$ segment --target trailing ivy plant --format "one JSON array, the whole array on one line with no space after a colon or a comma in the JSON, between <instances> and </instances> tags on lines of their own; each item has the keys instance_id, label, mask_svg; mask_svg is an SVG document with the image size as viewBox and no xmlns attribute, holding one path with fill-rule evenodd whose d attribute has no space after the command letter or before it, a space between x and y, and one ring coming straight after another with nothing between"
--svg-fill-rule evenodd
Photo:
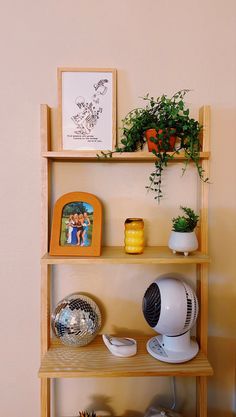
<instances>
[{"instance_id":1,"label":"trailing ivy plant","mask_svg":"<svg viewBox=\"0 0 236 417\"><path fill-rule=\"evenodd\" d=\"M122 131L121 146L116 146L115 151L101 152L100 157L112 157L114 152L133 152L142 150L146 141L145 132L149 129L155 129L157 133L156 137L152 137L151 141L157 145L157 150L151 150L156 157L153 170L149 176L149 185L146 186L147 189L153 191L158 202L163 197L162 186L162 175L169 162L174 156L182 151L185 157L184 166L182 170L184 174L190 161L193 161L197 169L200 179L207 183L208 178L204 178L204 172L200 163L200 156L201 144L199 135L202 128L198 121L190 117L190 112L184 101L184 97L190 90L184 89L177 92L170 98L166 95L155 98L148 94L142 98L146 104L144 108L137 108L130 111L122 121ZM170 136L176 135L177 141L174 151L170 153Z\"/></svg>"},{"instance_id":2,"label":"trailing ivy plant","mask_svg":"<svg viewBox=\"0 0 236 417\"><path fill-rule=\"evenodd\" d=\"M197 225L199 218L199 216L190 208L181 206L180 208L182 209L185 214L185 217L184 215L176 217L177 218L172 218L172 230L176 232L186 233L191 232L193 232Z\"/></svg>"}]
</instances>

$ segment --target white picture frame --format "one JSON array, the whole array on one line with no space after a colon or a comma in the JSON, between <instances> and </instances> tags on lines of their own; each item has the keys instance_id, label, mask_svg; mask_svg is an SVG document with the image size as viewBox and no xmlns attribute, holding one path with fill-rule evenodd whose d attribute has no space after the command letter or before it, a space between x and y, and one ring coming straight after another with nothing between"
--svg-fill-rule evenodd
<instances>
[{"instance_id":1,"label":"white picture frame","mask_svg":"<svg viewBox=\"0 0 236 417\"><path fill-rule=\"evenodd\" d=\"M58 125L59 150L95 151L114 150L116 139L116 69L82 68L58 68Z\"/></svg>"}]
</instances>

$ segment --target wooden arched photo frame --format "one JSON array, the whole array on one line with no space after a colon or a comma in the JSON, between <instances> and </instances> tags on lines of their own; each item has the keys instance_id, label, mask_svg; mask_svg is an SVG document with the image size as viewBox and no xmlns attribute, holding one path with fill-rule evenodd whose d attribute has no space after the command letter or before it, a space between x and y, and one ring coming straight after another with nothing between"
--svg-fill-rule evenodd
<instances>
[{"instance_id":1,"label":"wooden arched photo frame","mask_svg":"<svg viewBox=\"0 0 236 417\"><path fill-rule=\"evenodd\" d=\"M83 192L72 192L64 195L57 200L54 207L51 233L50 248L50 255L75 256L101 256L101 250L102 218L102 208L101 203L95 195Z\"/></svg>"}]
</instances>

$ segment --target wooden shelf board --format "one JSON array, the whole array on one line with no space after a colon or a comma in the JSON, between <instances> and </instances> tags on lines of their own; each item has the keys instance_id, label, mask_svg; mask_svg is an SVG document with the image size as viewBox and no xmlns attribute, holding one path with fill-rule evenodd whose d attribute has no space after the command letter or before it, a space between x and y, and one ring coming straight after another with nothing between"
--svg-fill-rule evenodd
<instances>
[{"instance_id":1,"label":"wooden shelf board","mask_svg":"<svg viewBox=\"0 0 236 417\"><path fill-rule=\"evenodd\" d=\"M150 152L142 151L136 152L132 152L128 153L126 152L113 154L112 158L98 158L97 155L100 151L48 151L46 152L42 152L42 157L49 158L56 160L74 160L87 161L106 162L129 161L153 161L157 158ZM181 161L185 160L184 154L180 152L174 156L173 162ZM200 152L200 159L209 159L210 155L210 152ZM169 152L170 156L173 152Z\"/></svg>"},{"instance_id":2,"label":"wooden shelf board","mask_svg":"<svg viewBox=\"0 0 236 417\"><path fill-rule=\"evenodd\" d=\"M134 337L137 341L138 347L138 351L137 355L127 358L120 358L112 355L105 346L102 340L101 336L97 336L93 342L86 346L82 347L71 347L62 345L59 341L53 340L49 349L43 358L41 364L39 371L39 376L43 378L103 377L133 377L156 376L209 376L213 374L212 368L204 354L200 351L196 357L190 361L180 364L171 364L158 361L147 353L146 347L146 343L149 338L148 336Z\"/></svg>"},{"instance_id":3,"label":"wooden shelf board","mask_svg":"<svg viewBox=\"0 0 236 417\"><path fill-rule=\"evenodd\" d=\"M51 256L47 253L42 258L42 263L51 264L201 264L210 262L209 256L198 251L193 252L188 256L178 253L174 255L168 247L162 246L145 247L144 253L137 255L126 254L123 247L117 246L112 246L108 247L103 247L102 250L101 256L97 257L87 257L65 256Z\"/></svg>"}]
</instances>

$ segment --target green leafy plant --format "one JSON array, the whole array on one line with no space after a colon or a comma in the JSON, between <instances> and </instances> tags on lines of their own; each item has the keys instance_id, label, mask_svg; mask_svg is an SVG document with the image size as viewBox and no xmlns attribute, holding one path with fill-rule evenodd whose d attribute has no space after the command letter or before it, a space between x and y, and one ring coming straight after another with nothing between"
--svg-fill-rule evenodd
<instances>
[{"instance_id":1,"label":"green leafy plant","mask_svg":"<svg viewBox=\"0 0 236 417\"><path fill-rule=\"evenodd\" d=\"M191 208L181 206L180 208L184 211L185 215L176 217L172 219L172 230L176 232L186 233L191 232L193 232L198 223L199 217Z\"/></svg>"},{"instance_id":2,"label":"green leafy plant","mask_svg":"<svg viewBox=\"0 0 236 417\"><path fill-rule=\"evenodd\" d=\"M122 131L121 146L117 146L113 152L101 152L101 157L112 157L114 152L133 152L142 150L146 141L145 132L149 129L156 129L156 137L151 137L151 141L158 146L152 152L156 157L153 170L149 176L149 184L146 188L154 192L158 203L163 196L162 189L162 175L170 160L174 158L174 155L183 151L185 159L183 170L184 173L190 161L193 161L197 169L200 179L206 182L209 178L204 178L204 172L200 163L200 156L201 144L199 135L202 128L198 121L190 117L190 113L184 101L184 97L191 90L185 89L177 92L170 98L165 95L156 98L150 97L148 93L143 99L146 104L145 108L139 108L131 110L122 121ZM170 154L170 137L174 134L178 140L174 150Z\"/></svg>"}]
</instances>

